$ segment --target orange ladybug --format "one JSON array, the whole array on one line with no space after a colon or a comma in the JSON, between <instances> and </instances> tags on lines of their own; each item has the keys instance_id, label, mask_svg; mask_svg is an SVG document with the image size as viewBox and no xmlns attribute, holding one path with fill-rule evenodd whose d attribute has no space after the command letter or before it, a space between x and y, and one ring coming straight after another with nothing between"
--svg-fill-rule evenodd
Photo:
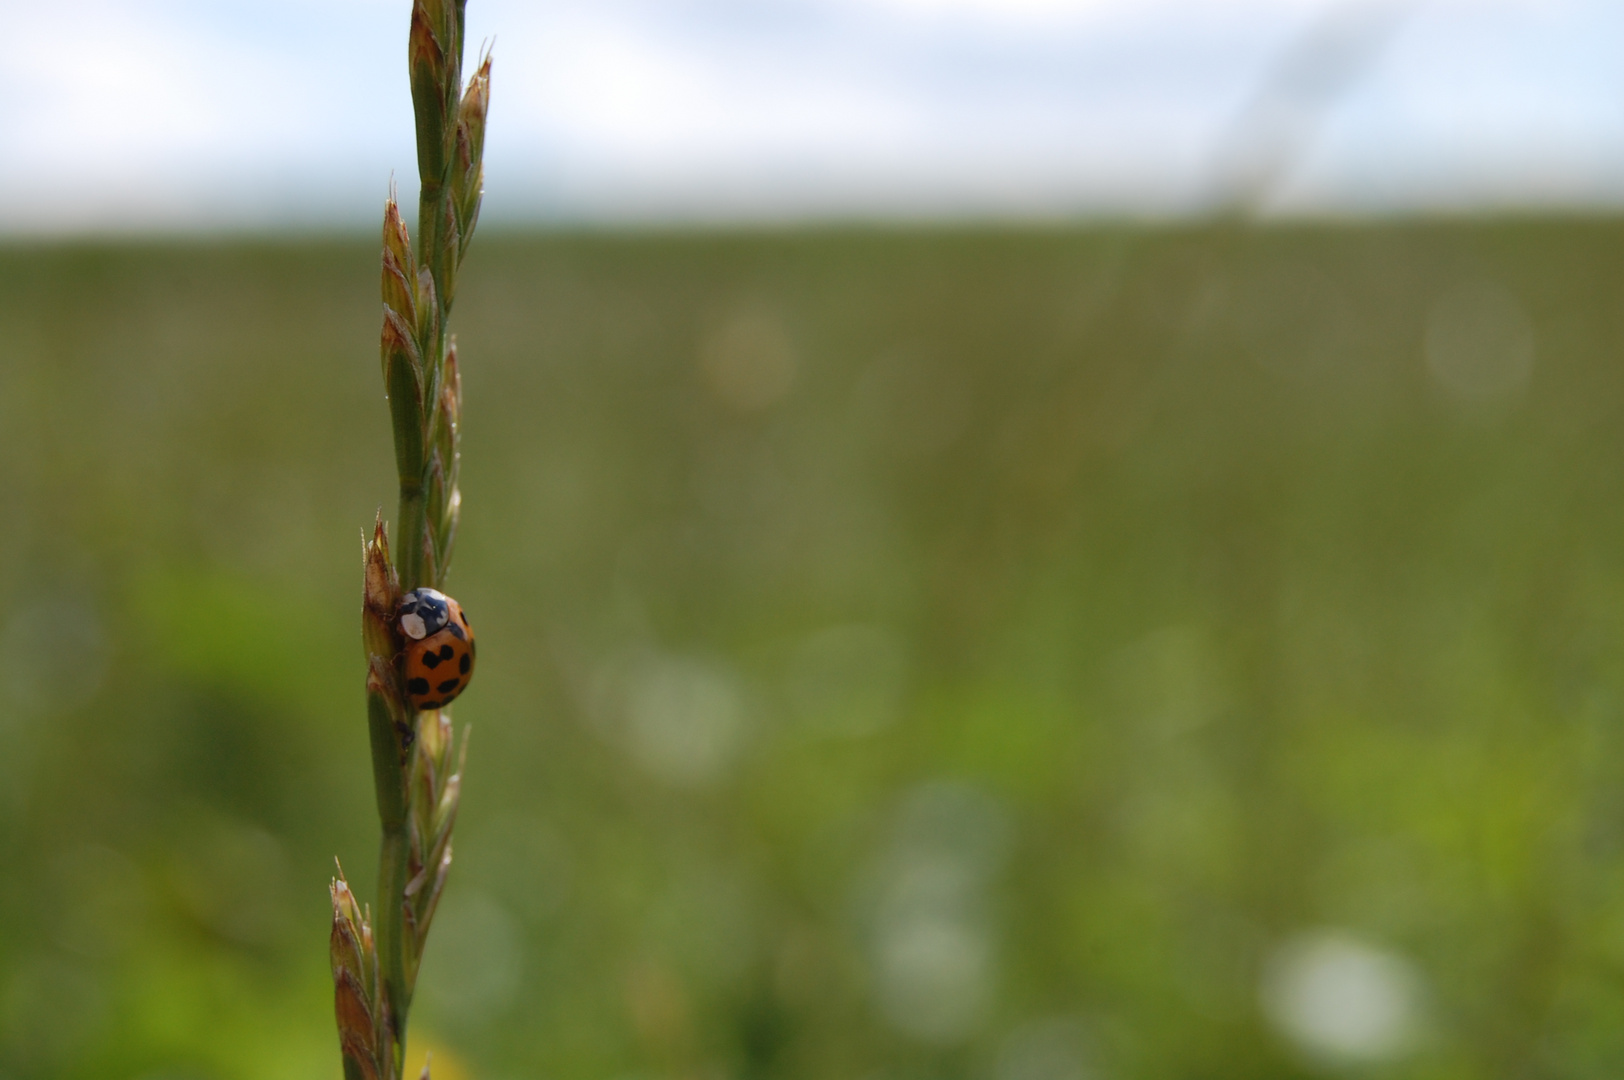
<instances>
[{"instance_id":1,"label":"orange ladybug","mask_svg":"<svg viewBox=\"0 0 1624 1080\"><path fill-rule=\"evenodd\" d=\"M407 693L412 708L419 710L437 709L449 704L469 683L475 658L474 634L458 602L432 588L420 588L404 594L397 611L397 627L405 643L404 674Z\"/></svg>"}]
</instances>

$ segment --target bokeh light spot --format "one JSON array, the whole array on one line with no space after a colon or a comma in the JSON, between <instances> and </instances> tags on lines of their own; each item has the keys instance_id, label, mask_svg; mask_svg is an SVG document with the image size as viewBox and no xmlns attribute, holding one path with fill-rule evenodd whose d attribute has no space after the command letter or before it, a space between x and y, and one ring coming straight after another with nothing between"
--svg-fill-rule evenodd
<instances>
[{"instance_id":1,"label":"bokeh light spot","mask_svg":"<svg viewBox=\"0 0 1624 1080\"><path fill-rule=\"evenodd\" d=\"M1267 964L1262 989L1262 1003L1267 1016L1280 1032L1310 1056L1334 1063L1382 1062L1396 1059L1414 1048L1420 1030L1421 980L1413 965L1403 957L1339 930L1304 935L1281 946Z\"/></svg>"}]
</instances>

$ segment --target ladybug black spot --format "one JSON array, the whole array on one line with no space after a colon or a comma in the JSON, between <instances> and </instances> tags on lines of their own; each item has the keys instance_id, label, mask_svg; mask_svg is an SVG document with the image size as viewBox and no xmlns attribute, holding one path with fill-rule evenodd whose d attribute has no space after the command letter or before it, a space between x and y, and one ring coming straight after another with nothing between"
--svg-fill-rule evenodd
<instances>
[{"instance_id":1,"label":"ladybug black spot","mask_svg":"<svg viewBox=\"0 0 1624 1080\"><path fill-rule=\"evenodd\" d=\"M466 612L459 610L459 617L464 626L470 629L472 629L466 617Z\"/></svg>"},{"instance_id":2,"label":"ladybug black spot","mask_svg":"<svg viewBox=\"0 0 1624 1080\"><path fill-rule=\"evenodd\" d=\"M459 666L461 673L465 675L470 671L472 664L472 659L470 654L464 654L461 659Z\"/></svg>"},{"instance_id":3,"label":"ladybug black spot","mask_svg":"<svg viewBox=\"0 0 1624 1080\"><path fill-rule=\"evenodd\" d=\"M439 701L423 701L418 706L419 710L432 710L441 708L443 703Z\"/></svg>"},{"instance_id":4,"label":"ladybug black spot","mask_svg":"<svg viewBox=\"0 0 1624 1080\"><path fill-rule=\"evenodd\" d=\"M451 622L447 628L449 632L459 640L466 640L466 636L462 628Z\"/></svg>"},{"instance_id":5,"label":"ladybug black spot","mask_svg":"<svg viewBox=\"0 0 1624 1080\"><path fill-rule=\"evenodd\" d=\"M460 683L460 678L453 678L439 683L436 689L442 694L449 693L455 689Z\"/></svg>"},{"instance_id":6,"label":"ladybug black spot","mask_svg":"<svg viewBox=\"0 0 1624 1080\"><path fill-rule=\"evenodd\" d=\"M429 690L429 685L427 680L423 678L413 678L408 682L407 687L409 693L416 694L426 694Z\"/></svg>"},{"instance_id":7,"label":"ladybug black spot","mask_svg":"<svg viewBox=\"0 0 1624 1080\"><path fill-rule=\"evenodd\" d=\"M439 660L444 661L451 660L455 654L454 648L449 643L441 646L439 653Z\"/></svg>"},{"instance_id":8,"label":"ladybug black spot","mask_svg":"<svg viewBox=\"0 0 1624 1080\"><path fill-rule=\"evenodd\" d=\"M441 661L440 657L435 649L425 649L422 658L423 663L431 670L438 666Z\"/></svg>"}]
</instances>

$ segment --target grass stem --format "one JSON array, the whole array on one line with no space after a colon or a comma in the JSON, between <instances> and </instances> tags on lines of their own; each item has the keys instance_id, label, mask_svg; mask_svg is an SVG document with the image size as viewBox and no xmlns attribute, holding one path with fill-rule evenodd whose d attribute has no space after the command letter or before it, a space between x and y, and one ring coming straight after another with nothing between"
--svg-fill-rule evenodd
<instances>
[{"instance_id":1,"label":"grass stem","mask_svg":"<svg viewBox=\"0 0 1624 1080\"><path fill-rule=\"evenodd\" d=\"M461 499L458 487L461 394L458 361L447 328L457 273L481 200L483 131L488 103L490 60L485 56L465 92L461 78L464 0L414 0L408 55L417 125L421 192L418 238L415 253L391 191L383 227L381 359L391 418L399 487L397 560L393 562L381 516L364 550L365 582L362 627L368 662L368 721L381 835L376 913L361 911L341 876L332 885L334 916L331 950L341 1048L347 1080L401 1080L407 1037L407 1020L426 937L451 863L451 834L460 795L462 756L453 754L455 739L449 716L442 707L417 713L406 695L400 665L403 643L395 619L403 593L425 586L442 589L455 536Z\"/></svg>"}]
</instances>

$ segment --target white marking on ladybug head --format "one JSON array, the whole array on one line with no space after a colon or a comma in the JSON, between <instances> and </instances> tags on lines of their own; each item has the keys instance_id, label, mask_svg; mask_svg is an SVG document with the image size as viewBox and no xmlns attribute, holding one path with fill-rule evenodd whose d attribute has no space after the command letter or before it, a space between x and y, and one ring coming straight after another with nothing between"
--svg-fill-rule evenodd
<instances>
[{"instance_id":1,"label":"white marking on ladybug head","mask_svg":"<svg viewBox=\"0 0 1624 1080\"><path fill-rule=\"evenodd\" d=\"M402 598L398 611L401 630L415 641L442 630L450 620L450 599L443 594L426 586L409 592ZM416 619L415 628L408 628L408 618Z\"/></svg>"}]
</instances>

